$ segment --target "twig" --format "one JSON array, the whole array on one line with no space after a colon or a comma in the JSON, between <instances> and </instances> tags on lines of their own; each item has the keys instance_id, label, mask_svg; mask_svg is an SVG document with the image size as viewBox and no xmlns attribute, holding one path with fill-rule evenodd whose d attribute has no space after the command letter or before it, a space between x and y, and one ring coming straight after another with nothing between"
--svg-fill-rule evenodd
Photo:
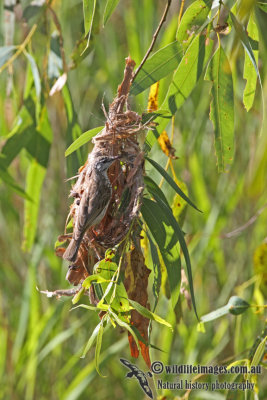
<instances>
[{"instance_id":1,"label":"twig","mask_svg":"<svg viewBox=\"0 0 267 400\"><path fill-rule=\"evenodd\" d=\"M74 296L79 290L79 288L69 289L61 289L53 291L43 290L39 290L39 289L37 286L36 288L40 293L45 294L48 298L51 297L71 296Z\"/></svg>"},{"instance_id":2,"label":"twig","mask_svg":"<svg viewBox=\"0 0 267 400\"><path fill-rule=\"evenodd\" d=\"M172 0L168 0L164 12L157 28L153 36L152 41L144 57L139 66L136 70L133 76L132 81L133 82L149 56L154 46L158 35L162 26L166 19L167 14L170 7L171 3Z\"/></svg>"},{"instance_id":3,"label":"twig","mask_svg":"<svg viewBox=\"0 0 267 400\"><path fill-rule=\"evenodd\" d=\"M25 39L18 47L18 49L14 55L8 59L8 60L5 64L4 63L0 69L0 73L2 73L5 68L6 68L13 63L18 56L24 51L27 45L31 39L34 33L37 28L37 24L34 24L32 28L29 33Z\"/></svg>"},{"instance_id":4,"label":"twig","mask_svg":"<svg viewBox=\"0 0 267 400\"><path fill-rule=\"evenodd\" d=\"M66 61L65 53L63 45L64 39L63 41L63 36L62 32L61 25L57 16L57 15L54 10L51 6L52 5L48 4L48 10L51 12L54 23L58 31L59 37L59 42L60 52L62 60L63 66L63 70L66 74L68 71L68 67Z\"/></svg>"},{"instance_id":5,"label":"twig","mask_svg":"<svg viewBox=\"0 0 267 400\"><path fill-rule=\"evenodd\" d=\"M260 214L266 209L267 205L267 203L257 211L255 215L250 218L245 224L229 233L223 234L219 237L224 238L230 238L238 235L246 229L255 222Z\"/></svg>"},{"instance_id":6,"label":"twig","mask_svg":"<svg viewBox=\"0 0 267 400\"><path fill-rule=\"evenodd\" d=\"M180 24L181 20L183 12L183 11L185 0L181 0L181 4L178 18L178 27Z\"/></svg>"}]
</instances>

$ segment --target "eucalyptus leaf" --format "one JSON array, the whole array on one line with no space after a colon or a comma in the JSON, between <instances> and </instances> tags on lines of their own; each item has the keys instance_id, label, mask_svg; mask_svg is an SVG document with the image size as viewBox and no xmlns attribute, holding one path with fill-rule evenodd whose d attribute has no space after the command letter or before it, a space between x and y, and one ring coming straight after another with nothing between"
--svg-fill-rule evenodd
<instances>
[{"instance_id":1,"label":"eucalyptus leaf","mask_svg":"<svg viewBox=\"0 0 267 400\"><path fill-rule=\"evenodd\" d=\"M217 159L218 171L223 172L227 171L227 167L233 162L234 150L234 100L232 75L230 65L227 57L222 47L219 46L209 63L206 73L205 79L212 82L211 94L212 98L210 108L210 118L213 123L215 136L215 148Z\"/></svg>"},{"instance_id":2,"label":"eucalyptus leaf","mask_svg":"<svg viewBox=\"0 0 267 400\"><path fill-rule=\"evenodd\" d=\"M208 0L196 0L187 8L182 18L177 31L177 39L182 45L185 51L193 39L195 34L198 30L205 22L207 18L211 8L212 2L211 0L207 1Z\"/></svg>"},{"instance_id":3,"label":"eucalyptus leaf","mask_svg":"<svg viewBox=\"0 0 267 400\"><path fill-rule=\"evenodd\" d=\"M150 57L147 60L139 72L131 87L130 94L136 95L142 92L156 82L163 78L176 69L182 58L183 51L181 44L177 41L169 44L156 52Z\"/></svg>"}]
</instances>

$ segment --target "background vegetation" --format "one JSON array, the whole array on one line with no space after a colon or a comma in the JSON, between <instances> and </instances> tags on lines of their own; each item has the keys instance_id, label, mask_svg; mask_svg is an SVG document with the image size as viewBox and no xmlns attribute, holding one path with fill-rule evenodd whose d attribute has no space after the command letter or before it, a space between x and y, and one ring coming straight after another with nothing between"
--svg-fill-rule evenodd
<instances>
[{"instance_id":1,"label":"background vegetation","mask_svg":"<svg viewBox=\"0 0 267 400\"><path fill-rule=\"evenodd\" d=\"M103 29L104 1L98 1L89 48L81 55L87 44L84 33L83 4L80 0L50 1L51 8L31 6L29 1L22 1L12 7L13 2L6 1L1 5L0 58L0 129L2 148L0 156L0 202L1 290L0 373L2 377L0 396L7 399L54 399L67 400L95 398L137 399L143 396L135 381L123 379L126 372L119 362L120 356L130 359L126 334L112 328L104 335L101 358L101 371L108 377L104 379L96 374L93 353L88 353L85 359L80 358L85 344L99 319L97 315L81 309L70 312L71 299L49 299L39 293L36 288L51 290L70 287L65 280L67 267L54 253L54 242L63 229L69 205L68 196L70 185L65 179L74 175L86 158L90 144L84 146L67 158L63 155L67 147L83 132L105 123L101 108L102 98L107 106L112 100L123 75L124 59L129 54L139 64L148 48L166 3L151 0L121 1ZM183 226L191 259L197 309L200 316L224 306L232 295L237 295L256 307L251 307L243 314L236 316L230 314L205 324L205 332L188 306L184 295L175 311L162 289L156 312L174 326L174 331L154 323L150 341L164 351L151 350L151 359L176 364L222 364L248 358L257 338L265 328L264 301L267 292L266 207L267 138L263 111L267 96L266 67L266 5L247 0L239 1L240 10L234 13L242 20L255 11L259 32L259 67L263 89L258 82L254 104L248 113L244 107L243 96L245 82L243 78L244 50L234 30L220 38L229 60L234 80L235 148L234 160L226 173L219 173L214 147L213 126L209 119L210 83L201 79L175 116L173 127L168 126L168 134L173 129L173 145L179 158L172 162L179 182L187 186L190 196L203 213L187 207ZM174 1L153 50L159 49L175 40L180 3ZM194 399L243 399L251 393L224 391L210 393L195 391L185 394ZM147 110L148 89L130 100L133 108L140 113ZM67 82L62 91L49 96L53 83L68 69ZM267 396L266 373L258 377L258 392L252 396L264 400ZM167 157L157 143L149 156L165 167ZM159 104L163 102L170 79L170 75L160 83ZM162 177L147 163L145 172L159 184ZM172 205L174 193L165 182L161 188ZM185 393L164 391L166 398L182 397ZM138 359L138 366L146 371L146 366ZM235 6L234 1L227 1L228 8ZM14 61L4 65L19 51ZM207 376L203 381L212 381L215 377ZM147 253L147 264L151 268L151 260ZM192 3L186 1L183 12ZM36 201L28 200L26 193Z\"/></svg>"}]
</instances>

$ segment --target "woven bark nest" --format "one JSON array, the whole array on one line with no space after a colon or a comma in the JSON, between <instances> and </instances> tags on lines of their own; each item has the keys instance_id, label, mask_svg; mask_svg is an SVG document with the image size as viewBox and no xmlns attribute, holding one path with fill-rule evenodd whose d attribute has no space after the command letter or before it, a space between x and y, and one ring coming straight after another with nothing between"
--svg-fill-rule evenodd
<instances>
[{"instance_id":1,"label":"woven bark nest","mask_svg":"<svg viewBox=\"0 0 267 400\"><path fill-rule=\"evenodd\" d=\"M144 186L143 176L144 154L141 150L137 139L139 134L148 128L147 124L142 124L140 115L129 109L128 99L135 63L129 56L126 60L126 66L124 72L124 79L118 88L117 95L109 108L108 114L103 107L106 118L105 128L92 140L94 146L85 164L80 168L78 177L70 192L70 197L74 198L66 223L72 218L74 228L82 195L86 188L87 179L98 160L104 156L115 156L119 157L109 169L108 176L112 186L112 197L103 220L97 225L88 229L85 233L78 254L77 260L69 268L67 278L71 284L78 285L91 271L91 265L94 265L96 259L103 258L106 250L119 244L126 236L134 220L138 217ZM69 241L72 235L66 233L59 237L59 241ZM56 249L57 255L62 257L65 250L62 246Z\"/></svg>"}]
</instances>

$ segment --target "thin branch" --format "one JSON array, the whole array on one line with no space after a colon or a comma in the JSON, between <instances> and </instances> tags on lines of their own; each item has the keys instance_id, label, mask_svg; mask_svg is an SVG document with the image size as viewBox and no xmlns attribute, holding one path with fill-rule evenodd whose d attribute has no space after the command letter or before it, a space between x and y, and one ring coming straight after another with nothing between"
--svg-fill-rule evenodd
<instances>
[{"instance_id":1,"label":"thin branch","mask_svg":"<svg viewBox=\"0 0 267 400\"><path fill-rule=\"evenodd\" d=\"M133 82L149 56L154 46L158 35L162 26L166 19L167 14L169 10L171 3L172 0L167 0L167 4L165 8L164 12L157 28L153 36L152 41L144 57L139 66L136 70L133 76L132 81Z\"/></svg>"},{"instance_id":2,"label":"thin branch","mask_svg":"<svg viewBox=\"0 0 267 400\"><path fill-rule=\"evenodd\" d=\"M257 211L255 215L250 218L245 224L229 233L223 234L219 237L224 238L230 238L236 236L237 236L241 233L256 221L259 216L267 207L267 203Z\"/></svg>"}]
</instances>

